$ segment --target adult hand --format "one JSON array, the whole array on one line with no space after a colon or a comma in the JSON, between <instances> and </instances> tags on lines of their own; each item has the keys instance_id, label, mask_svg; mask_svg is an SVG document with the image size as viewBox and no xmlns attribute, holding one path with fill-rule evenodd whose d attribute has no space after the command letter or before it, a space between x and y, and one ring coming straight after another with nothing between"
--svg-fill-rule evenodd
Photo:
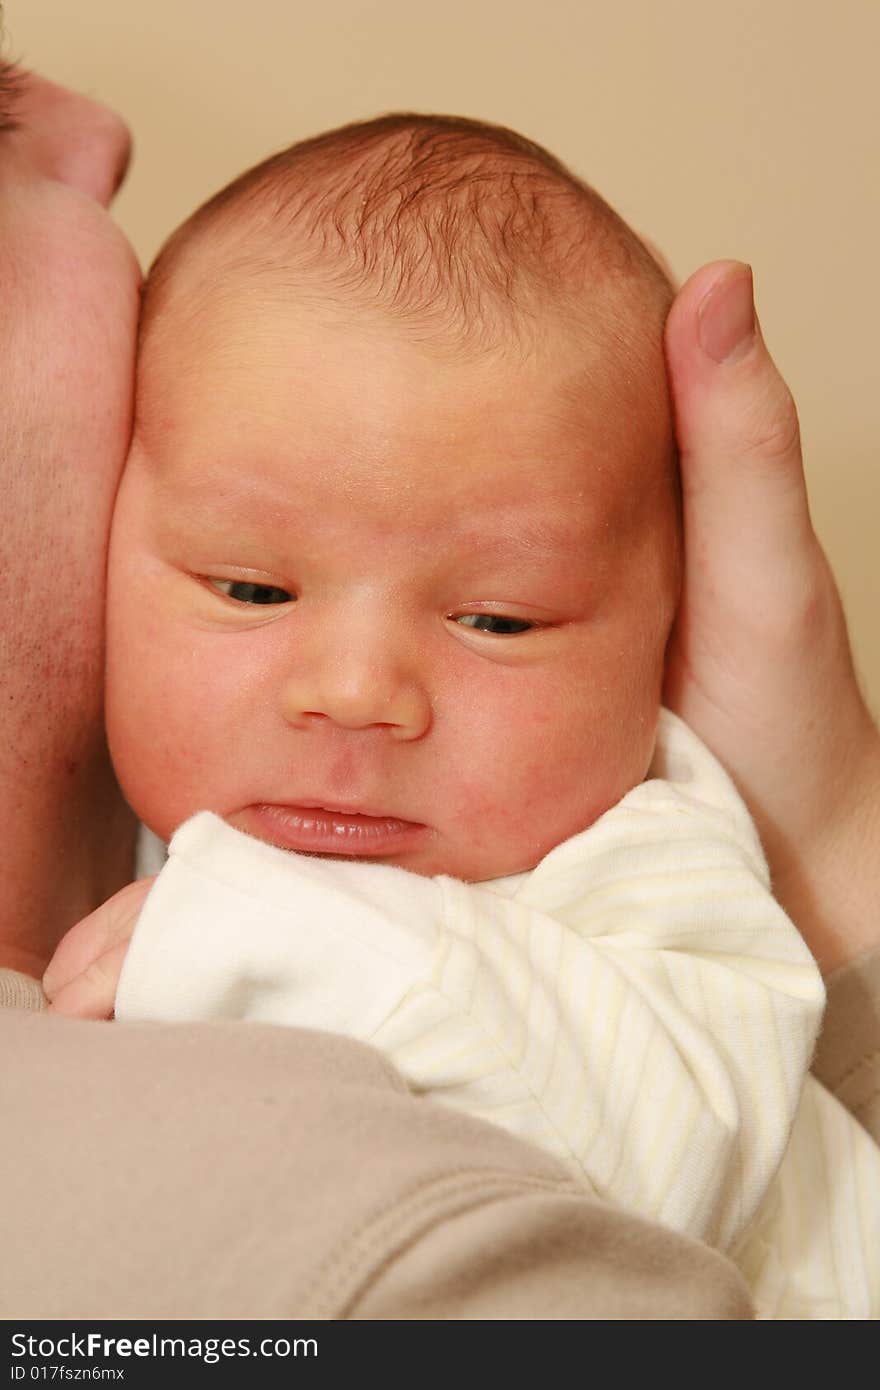
<instances>
[{"instance_id":1,"label":"adult hand","mask_svg":"<svg viewBox=\"0 0 880 1390\"><path fill-rule=\"evenodd\" d=\"M754 815L766 849L777 894L827 973L880 941L880 738L857 685L842 607L833 577L810 521L794 402L766 349L754 311L750 268L729 260L704 266L681 288L668 319L666 343L681 460L686 559L682 602L669 653L665 699L700 735L733 776Z\"/></svg>"}]
</instances>

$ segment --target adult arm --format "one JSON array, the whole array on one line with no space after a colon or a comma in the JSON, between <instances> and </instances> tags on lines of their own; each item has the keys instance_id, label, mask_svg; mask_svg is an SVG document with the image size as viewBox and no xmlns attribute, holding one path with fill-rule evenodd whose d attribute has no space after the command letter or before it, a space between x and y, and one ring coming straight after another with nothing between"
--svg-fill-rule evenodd
<instances>
[{"instance_id":1,"label":"adult arm","mask_svg":"<svg viewBox=\"0 0 880 1390\"><path fill-rule=\"evenodd\" d=\"M0 1075L0 1102L5 1122L0 1164L6 1258L0 1267L0 1314L7 1319L403 1319L749 1318L753 1313L744 1284L727 1260L700 1245L583 1196L556 1161L498 1129L414 1098L377 1052L331 1035L271 1027L104 1025L9 1011L0 1014L0 1050L17 1061Z\"/></svg>"},{"instance_id":2,"label":"adult arm","mask_svg":"<svg viewBox=\"0 0 880 1390\"><path fill-rule=\"evenodd\" d=\"M778 896L827 975L880 945L880 736L857 683L839 593L809 517L795 406L765 347L754 311L750 269L734 261L703 266L681 289L667 323L667 351L680 445L686 548L683 600L669 655L666 700L705 741L733 777L757 821Z\"/></svg>"}]
</instances>

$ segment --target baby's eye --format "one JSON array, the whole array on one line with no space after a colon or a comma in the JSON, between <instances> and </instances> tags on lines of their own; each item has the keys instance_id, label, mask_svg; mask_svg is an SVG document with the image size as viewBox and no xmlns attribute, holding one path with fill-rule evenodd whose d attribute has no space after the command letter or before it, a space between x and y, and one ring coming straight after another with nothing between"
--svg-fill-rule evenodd
<instances>
[{"instance_id":1,"label":"baby's eye","mask_svg":"<svg viewBox=\"0 0 880 1390\"><path fill-rule=\"evenodd\" d=\"M209 583L214 589L243 604L256 605L284 604L293 601L294 595L279 587L251 582L219 579L209 579Z\"/></svg>"},{"instance_id":2,"label":"baby's eye","mask_svg":"<svg viewBox=\"0 0 880 1390\"><path fill-rule=\"evenodd\" d=\"M500 615L484 614L466 614L458 616L455 621L464 626L498 635L516 635L530 630L535 626L531 622Z\"/></svg>"}]
</instances>

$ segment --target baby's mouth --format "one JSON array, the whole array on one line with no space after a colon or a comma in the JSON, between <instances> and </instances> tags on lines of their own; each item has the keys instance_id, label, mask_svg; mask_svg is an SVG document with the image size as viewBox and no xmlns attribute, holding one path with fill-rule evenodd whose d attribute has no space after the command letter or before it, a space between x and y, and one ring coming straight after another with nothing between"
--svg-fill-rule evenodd
<instances>
[{"instance_id":1,"label":"baby's mouth","mask_svg":"<svg viewBox=\"0 0 880 1390\"><path fill-rule=\"evenodd\" d=\"M335 808L321 805L260 803L246 807L233 818L241 829L279 847L300 852L362 857L381 857L399 853L413 846L428 831L425 825L390 816L368 814L360 810Z\"/></svg>"}]
</instances>

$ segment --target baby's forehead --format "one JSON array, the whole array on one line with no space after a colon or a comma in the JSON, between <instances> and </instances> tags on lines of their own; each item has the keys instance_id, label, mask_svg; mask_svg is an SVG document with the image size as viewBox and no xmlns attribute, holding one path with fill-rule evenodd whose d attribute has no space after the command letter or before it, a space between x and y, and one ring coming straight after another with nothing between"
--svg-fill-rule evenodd
<instances>
[{"instance_id":1,"label":"baby's forehead","mask_svg":"<svg viewBox=\"0 0 880 1390\"><path fill-rule=\"evenodd\" d=\"M216 368L216 395L233 415L247 409L248 388L266 343L301 312L310 323L311 341L302 347L301 389L319 404L325 397L332 427L357 413L367 396L396 420L427 413L477 451L501 426L488 405L493 393L534 440L534 454L563 450L586 429L603 456L594 484L609 491L618 474L628 476L634 449L654 461L668 457L669 415L662 355L662 327L671 294L668 282L640 241L598 195L570 175L554 157L513 132L455 118L400 115L344 128L292 147L242 176L197 212L171 239L151 272L145 290L138 412L149 416L158 394L144 387L164 360L185 376ZM437 384L445 373L453 406L445 420L415 366L428 358ZM349 331L363 344L364 371L340 370L333 350ZM411 347L382 378L380 345L396 335ZM416 437L412 442L424 472L434 454Z\"/></svg>"},{"instance_id":2,"label":"baby's forehead","mask_svg":"<svg viewBox=\"0 0 880 1390\"><path fill-rule=\"evenodd\" d=\"M169 266L161 304L141 338L140 377L148 373L155 362L185 375L223 363L228 382L248 376L266 356L284 357L289 338L291 354L307 358L310 384L329 374L339 409L364 386L342 372L335 380L339 344L361 349L365 364L379 370L388 344L393 348L393 378L384 387L401 397L428 378L437 389L468 396L483 390L496 395L507 391L525 413L570 432L582 428L583 415L603 411L609 433L626 416L630 436L644 429L669 433L669 411L658 298L628 276L600 276L577 296L535 293L528 313L507 312L496 319L490 336L464 335L439 316L395 313L352 289L289 274L285 268L265 261L260 250L247 244L226 245L199 240ZM238 394L230 388L223 407L235 412ZM478 412L472 424L479 429L484 419Z\"/></svg>"},{"instance_id":3,"label":"baby's forehead","mask_svg":"<svg viewBox=\"0 0 880 1390\"><path fill-rule=\"evenodd\" d=\"M657 300L629 276L601 275L578 299L536 294L528 315L508 312L488 342L450 330L449 324L414 314L398 315L353 290L290 274L285 267L266 261L259 247L228 234L222 238L198 237L165 268L162 298L141 341L138 402L139 423L148 424L173 396L184 413L197 380L214 394L229 422L246 415L263 390L265 410L274 414L278 404L268 396L286 387L327 408L330 427L368 412L372 425L385 409L390 419L431 417L457 447L488 452L502 416L524 435L524 450L510 459L511 473L530 470L548 451L564 450L577 477L592 467L590 440L602 442L602 473L593 481L607 493L618 474L631 475L634 446L648 465L669 455L671 429ZM413 439L422 475L435 458L436 487L443 487L443 451L434 454L417 435ZM578 451L584 433L589 447Z\"/></svg>"},{"instance_id":4,"label":"baby's forehead","mask_svg":"<svg viewBox=\"0 0 880 1390\"><path fill-rule=\"evenodd\" d=\"M515 534L536 549L573 550L625 531L669 475L669 423L659 408L651 415L644 383L636 398L622 399L619 375L596 353L592 363L577 362L573 344L563 335L527 358L517 353L439 358L392 324L324 323L316 312L282 313L270 301L258 315L251 304L240 316L245 334L256 333L261 352L250 352L238 337L231 306L224 306L222 331L207 331L197 352L189 352L184 332L173 338L174 356L141 401L137 434L161 480L163 495L196 515L213 496L247 498L250 517L296 531L301 517L317 516L335 529L341 545L370 517L377 533L412 535L439 546L460 535L477 545L483 527L494 535Z\"/></svg>"}]
</instances>

